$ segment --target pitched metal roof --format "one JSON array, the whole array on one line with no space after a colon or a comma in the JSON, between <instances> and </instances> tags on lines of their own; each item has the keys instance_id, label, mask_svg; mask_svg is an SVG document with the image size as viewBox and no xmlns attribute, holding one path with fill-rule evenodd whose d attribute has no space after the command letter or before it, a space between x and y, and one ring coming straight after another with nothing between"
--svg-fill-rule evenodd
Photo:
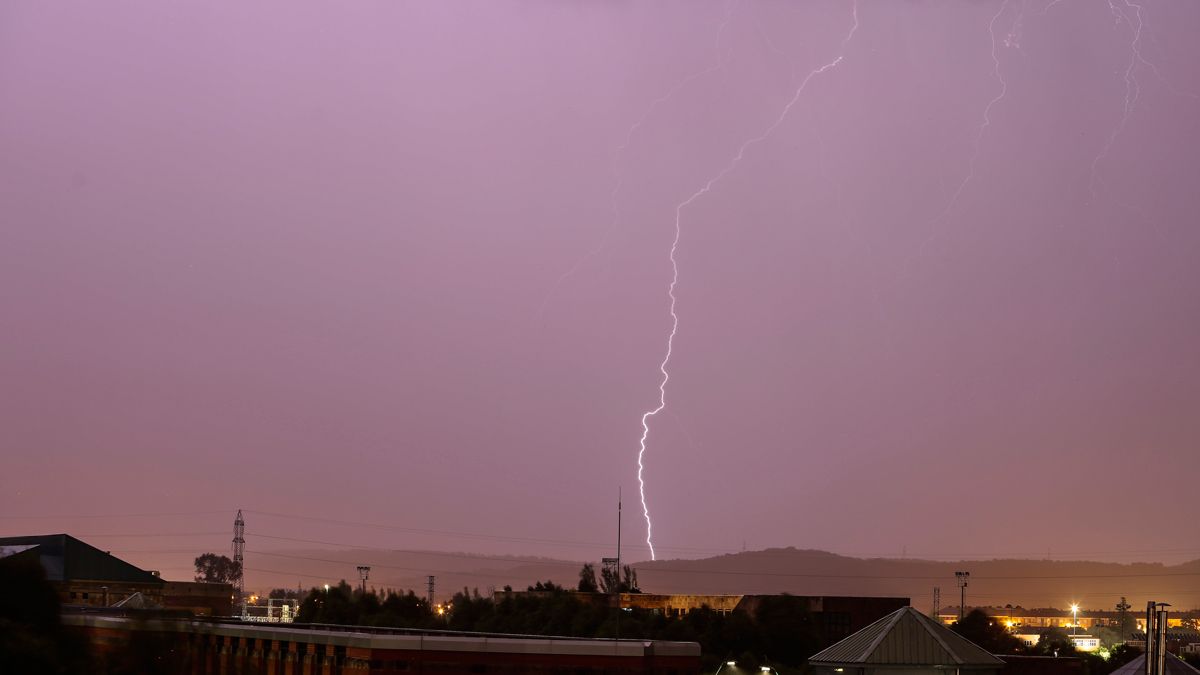
<instances>
[{"instance_id":1,"label":"pitched metal roof","mask_svg":"<svg viewBox=\"0 0 1200 675\"><path fill-rule=\"evenodd\" d=\"M1164 663L1165 675L1200 675L1200 671L1181 659L1171 654L1167 654ZM1144 675L1146 655L1142 654L1130 662L1113 671L1112 675Z\"/></svg>"},{"instance_id":2,"label":"pitched metal roof","mask_svg":"<svg viewBox=\"0 0 1200 675\"><path fill-rule=\"evenodd\" d=\"M960 668L999 668L1004 665L1002 661L939 623L909 606L888 615L811 657L809 664L835 666L861 666L865 665L884 666L948 666Z\"/></svg>"},{"instance_id":3,"label":"pitched metal roof","mask_svg":"<svg viewBox=\"0 0 1200 675\"><path fill-rule=\"evenodd\" d=\"M46 574L46 578L51 581L82 580L115 581L122 582L160 584L162 580L152 574L66 534L28 536L0 538L0 547L9 548L23 547L27 555L36 554Z\"/></svg>"}]
</instances>

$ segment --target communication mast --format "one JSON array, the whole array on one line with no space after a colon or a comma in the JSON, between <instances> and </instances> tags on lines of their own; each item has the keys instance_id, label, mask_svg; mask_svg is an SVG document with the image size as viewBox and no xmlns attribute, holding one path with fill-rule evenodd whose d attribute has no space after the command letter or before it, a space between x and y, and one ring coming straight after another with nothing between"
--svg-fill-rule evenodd
<instances>
[{"instance_id":1,"label":"communication mast","mask_svg":"<svg viewBox=\"0 0 1200 675\"><path fill-rule=\"evenodd\" d=\"M235 568L235 576L233 580L236 595L235 597L242 610L242 615L246 616L246 598L244 592L244 575L243 571L244 557L244 518L241 510L239 509L234 522L233 553L233 560Z\"/></svg>"}]
</instances>

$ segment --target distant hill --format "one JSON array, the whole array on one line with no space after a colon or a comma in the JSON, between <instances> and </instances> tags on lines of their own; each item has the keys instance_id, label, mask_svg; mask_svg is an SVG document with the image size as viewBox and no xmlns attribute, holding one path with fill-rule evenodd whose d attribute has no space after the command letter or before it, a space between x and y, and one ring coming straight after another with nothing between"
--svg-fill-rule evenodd
<instances>
[{"instance_id":1,"label":"distant hill","mask_svg":"<svg viewBox=\"0 0 1200 675\"><path fill-rule=\"evenodd\" d=\"M915 606L925 611L931 607L933 586L940 586L943 606L957 605L959 593L954 574L957 569L972 573L967 591L967 605L1013 604L1028 607L1066 607L1074 600L1089 608L1111 608L1123 595L1134 603L1152 598L1188 608L1200 606L1200 560L1172 566L1155 563L1126 564L1074 561L1006 560L949 562L903 559L859 559L820 551L785 548L734 554L699 560L658 561L637 566L643 587L667 592L758 593L788 592L798 594L863 595L898 595L910 597Z\"/></svg>"},{"instance_id":2,"label":"distant hill","mask_svg":"<svg viewBox=\"0 0 1200 675\"><path fill-rule=\"evenodd\" d=\"M972 573L967 595L967 605L1019 605L1027 607L1065 607L1074 600L1086 608L1109 609L1124 595L1135 607L1150 598L1171 603L1180 609L1200 607L1200 560L1172 566L1155 563L1126 564L1072 561L1009 560L949 562L903 559L859 559L821 551L784 548L732 554L703 559L646 561L636 566L643 591L660 593L751 594L788 593L814 595L869 595L909 597L918 609L929 610L934 586L941 587L943 607L959 604L954 572L961 569ZM369 586L412 589L423 595L427 574L436 574L439 599L465 587L486 591L509 585L522 589L538 580L551 580L572 588L582 562L548 558L484 556L467 553L305 549L247 554L247 586L264 590L271 587L311 587L344 579L357 583L356 564L372 564Z\"/></svg>"}]
</instances>

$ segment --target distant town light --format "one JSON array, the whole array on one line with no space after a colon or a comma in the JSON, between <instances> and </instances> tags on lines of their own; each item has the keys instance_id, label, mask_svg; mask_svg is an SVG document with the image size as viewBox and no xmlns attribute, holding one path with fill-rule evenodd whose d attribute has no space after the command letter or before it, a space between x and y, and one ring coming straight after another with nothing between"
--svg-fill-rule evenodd
<instances>
[{"instance_id":1,"label":"distant town light","mask_svg":"<svg viewBox=\"0 0 1200 675\"><path fill-rule=\"evenodd\" d=\"M736 662L734 661L730 661L726 662L726 664L727 666L734 667L736 666Z\"/></svg>"}]
</instances>

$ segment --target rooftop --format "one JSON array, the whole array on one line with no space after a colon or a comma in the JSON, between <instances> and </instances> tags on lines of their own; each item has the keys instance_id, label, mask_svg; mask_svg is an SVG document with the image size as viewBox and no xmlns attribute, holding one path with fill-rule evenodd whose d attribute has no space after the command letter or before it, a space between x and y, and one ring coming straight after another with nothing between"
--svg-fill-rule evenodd
<instances>
[{"instance_id":1,"label":"rooftop","mask_svg":"<svg viewBox=\"0 0 1200 675\"><path fill-rule=\"evenodd\" d=\"M52 534L11 537L0 537L0 557L20 554L26 556L36 555L49 581L87 580L135 583L162 583L161 579L152 574L66 534Z\"/></svg>"},{"instance_id":2,"label":"rooftop","mask_svg":"<svg viewBox=\"0 0 1200 675\"><path fill-rule=\"evenodd\" d=\"M810 664L829 666L895 665L916 666L941 666L963 668L997 669L1003 666L1002 661L939 623L909 606L892 613L811 657Z\"/></svg>"}]
</instances>

